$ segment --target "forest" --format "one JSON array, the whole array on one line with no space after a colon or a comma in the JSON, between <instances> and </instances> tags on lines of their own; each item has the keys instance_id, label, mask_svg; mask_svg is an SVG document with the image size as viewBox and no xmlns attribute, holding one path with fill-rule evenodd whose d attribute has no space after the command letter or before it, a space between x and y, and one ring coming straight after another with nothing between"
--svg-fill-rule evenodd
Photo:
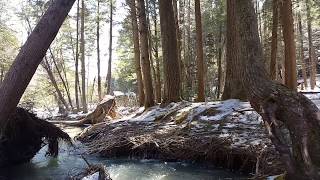
<instances>
[{"instance_id":1,"label":"forest","mask_svg":"<svg viewBox=\"0 0 320 180\"><path fill-rule=\"evenodd\" d=\"M59 179L82 180L188 180L243 179L280 180L320 180L320 0L85 0L0 0L0 179L27 180Z\"/></svg>"}]
</instances>

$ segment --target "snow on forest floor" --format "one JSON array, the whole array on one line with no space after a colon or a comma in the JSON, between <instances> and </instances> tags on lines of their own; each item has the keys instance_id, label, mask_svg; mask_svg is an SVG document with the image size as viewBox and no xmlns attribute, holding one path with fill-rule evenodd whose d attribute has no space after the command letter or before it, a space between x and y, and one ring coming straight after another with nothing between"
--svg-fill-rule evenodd
<instances>
[{"instance_id":1,"label":"snow on forest floor","mask_svg":"<svg viewBox=\"0 0 320 180\"><path fill-rule=\"evenodd\" d=\"M168 129L173 128L178 125L183 124L189 126L191 130L196 132L207 131L211 131L217 134L218 137L231 139L233 143L232 146L251 146L260 145L262 136L260 132L255 133L254 130L261 127L262 120L256 112L252 110L250 105L248 102L244 102L234 99L224 101L200 103L192 103L184 101L177 103L171 103L164 107L156 106L144 111L144 108L139 108L131 115L123 117L115 121L145 122L165 122Z\"/></svg>"},{"instance_id":2,"label":"snow on forest floor","mask_svg":"<svg viewBox=\"0 0 320 180\"><path fill-rule=\"evenodd\" d=\"M111 156L125 153L129 156L139 154L146 152L143 156L151 157L149 153L157 152L161 155L168 156L173 159L178 159L195 161L199 158L209 162L220 163L222 167L234 169L245 167L253 171L257 159L260 159L261 173L266 174L281 173L277 155L266 133L260 116L253 110L248 102L244 102L234 99L229 100L215 102L193 103L185 101L175 103L171 103L163 107L159 105L147 109L141 108L132 109L118 108L119 114L124 115L118 119L87 128L80 136L80 140L88 147L88 152L105 156ZM235 160L240 162L230 163Z\"/></svg>"}]
</instances>

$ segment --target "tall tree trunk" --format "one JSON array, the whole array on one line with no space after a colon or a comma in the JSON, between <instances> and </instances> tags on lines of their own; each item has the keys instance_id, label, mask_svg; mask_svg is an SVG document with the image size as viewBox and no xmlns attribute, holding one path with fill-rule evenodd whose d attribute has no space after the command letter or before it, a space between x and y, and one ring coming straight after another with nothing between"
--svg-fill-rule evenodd
<instances>
[{"instance_id":1,"label":"tall tree trunk","mask_svg":"<svg viewBox=\"0 0 320 180\"><path fill-rule=\"evenodd\" d=\"M237 3L237 15L240 19L239 32L240 30L240 44L242 67L243 83L248 92L248 97L253 108L261 115L268 130L271 139L276 149L279 153L287 171L286 179L296 179L303 180L310 179L314 180L319 178L318 170L319 168L320 131L320 126L319 111L315 104L310 100L294 89L288 88L274 81L271 81L266 70L264 68L261 43L259 42L259 38L257 24L257 19L252 2L247 0L240 0L235 2Z\"/></svg>"},{"instance_id":2,"label":"tall tree trunk","mask_svg":"<svg viewBox=\"0 0 320 180\"><path fill-rule=\"evenodd\" d=\"M155 70L152 52L153 46L154 46L152 38L151 27L150 19L149 4L149 0L146 0L146 16L148 31L148 37L149 49L149 53L151 69L153 84L157 83L156 82L156 70ZM156 101L158 99L156 91L157 91L155 87L154 90L155 97Z\"/></svg>"},{"instance_id":3,"label":"tall tree trunk","mask_svg":"<svg viewBox=\"0 0 320 180\"><path fill-rule=\"evenodd\" d=\"M311 1L307 0L304 2L306 3L307 11L307 17L308 33L309 51L309 56L310 78L310 85L312 90L315 88L316 84L316 59L314 56L314 50L312 34L312 18L310 12L310 2Z\"/></svg>"},{"instance_id":4,"label":"tall tree trunk","mask_svg":"<svg viewBox=\"0 0 320 180\"><path fill-rule=\"evenodd\" d=\"M110 0L110 11L109 34L109 54L108 69L106 83L107 87L105 88L107 89L106 93L109 94L113 94L112 89L111 83L112 77L111 73L112 59L112 44L113 34L112 36L113 28L113 0Z\"/></svg>"},{"instance_id":5,"label":"tall tree trunk","mask_svg":"<svg viewBox=\"0 0 320 180\"><path fill-rule=\"evenodd\" d=\"M145 99L144 90L142 76L141 70L140 55L139 36L137 19L136 6L135 0L129 0L128 5L129 3L131 16L132 24L132 31L133 35L134 51L135 69L135 70L137 77L139 102L139 105L142 106L144 105L144 97Z\"/></svg>"},{"instance_id":6,"label":"tall tree trunk","mask_svg":"<svg viewBox=\"0 0 320 180\"><path fill-rule=\"evenodd\" d=\"M222 97L223 100L228 99L238 99L245 100L246 98L246 93L244 88L242 85L241 80L242 78L239 73L240 62L239 55L239 47L240 49L239 40L239 33L237 29L238 29L239 20L235 13L236 13L236 8L238 8L234 5L237 3L233 0L227 0L227 32L226 67L226 77L224 91Z\"/></svg>"},{"instance_id":7,"label":"tall tree trunk","mask_svg":"<svg viewBox=\"0 0 320 180\"><path fill-rule=\"evenodd\" d=\"M180 70L178 58L177 37L175 21L172 0L163 1L165 0L160 0L159 6L160 12L160 21L163 56L163 62L165 86L165 92L163 102L166 103L172 102L176 102L181 100L180 89Z\"/></svg>"},{"instance_id":8,"label":"tall tree trunk","mask_svg":"<svg viewBox=\"0 0 320 180\"><path fill-rule=\"evenodd\" d=\"M160 67L159 50L159 39L160 39L158 34L158 25L157 16L156 5L156 1L154 0L153 3L153 14L154 32L155 39L154 46L155 57L156 65L156 82L155 86L156 90L155 89L156 95L156 101L161 103L162 97L161 89L162 91L161 84L161 74Z\"/></svg>"},{"instance_id":9,"label":"tall tree trunk","mask_svg":"<svg viewBox=\"0 0 320 180\"><path fill-rule=\"evenodd\" d=\"M181 48L181 43L180 38L179 19L180 19L179 12L177 2L179 0L173 0L172 3L174 15L174 19L176 28L177 46L177 51L178 55L177 57L179 65L180 71L180 97L183 91L182 90L182 75L181 71L182 67L181 69L183 62L182 64Z\"/></svg>"},{"instance_id":10,"label":"tall tree trunk","mask_svg":"<svg viewBox=\"0 0 320 180\"><path fill-rule=\"evenodd\" d=\"M296 90L297 86L297 82L296 63L296 47L294 39L294 28L293 21L292 8L292 4L291 0L284 0L280 2L280 7L281 17L283 29L283 35L285 47L285 85L294 90Z\"/></svg>"},{"instance_id":11,"label":"tall tree trunk","mask_svg":"<svg viewBox=\"0 0 320 180\"><path fill-rule=\"evenodd\" d=\"M220 98L221 90L222 73L222 60L223 50L222 33L222 24L224 23L220 22L219 25L219 34L218 41L219 45L218 50L218 57L217 61L218 71L218 79L216 91L216 96L218 100Z\"/></svg>"},{"instance_id":12,"label":"tall tree trunk","mask_svg":"<svg viewBox=\"0 0 320 180\"><path fill-rule=\"evenodd\" d=\"M77 112L81 111L80 110L79 95L79 62L79 29L80 5L80 0L78 0L77 3L77 10L76 29L76 42L75 65L75 96Z\"/></svg>"},{"instance_id":13,"label":"tall tree trunk","mask_svg":"<svg viewBox=\"0 0 320 180\"><path fill-rule=\"evenodd\" d=\"M51 83L55 90L57 95L58 101L60 101L64 106L67 111L70 111L70 109L67 102L64 98L61 91L58 86L57 82L50 66L48 62L46 56L42 62L41 61L41 66L45 69L47 73Z\"/></svg>"},{"instance_id":14,"label":"tall tree trunk","mask_svg":"<svg viewBox=\"0 0 320 180\"><path fill-rule=\"evenodd\" d=\"M46 12L42 17L37 25L28 38L26 42L20 51L5 77L1 85L0 90L0 123L2 123L1 128L5 128L8 118L15 109L18 103L40 63L45 55L47 50L54 39L58 31L71 8L75 0L71 0L67 1L63 0L56 0L51 2Z\"/></svg>"},{"instance_id":15,"label":"tall tree trunk","mask_svg":"<svg viewBox=\"0 0 320 180\"><path fill-rule=\"evenodd\" d=\"M302 74L304 82L304 87L307 88L308 86L307 79L307 75L305 59L304 54L304 49L303 42L304 44L303 38L304 38L303 34L301 18L301 14L299 14L298 20L299 20L298 24L299 28L299 32L300 36L299 35L300 45L300 59L302 67Z\"/></svg>"},{"instance_id":16,"label":"tall tree trunk","mask_svg":"<svg viewBox=\"0 0 320 180\"><path fill-rule=\"evenodd\" d=\"M276 71L277 65L277 53L278 35L278 24L279 24L278 20L279 16L278 12L279 12L278 4L278 0L273 0L272 2L273 14L272 20L273 18L272 27L272 36L271 49L271 53L270 70L270 75L271 79L276 80L276 75L277 69Z\"/></svg>"},{"instance_id":17,"label":"tall tree trunk","mask_svg":"<svg viewBox=\"0 0 320 180\"><path fill-rule=\"evenodd\" d=\"M98 3L97 8L97 30L96 34L97 38L97 68L98 76L97 74L98 78L97 78L98 80L98 93L99 103L102 99L101 85L101 81L100 68L101 70L100 63L100 0L98 0L97 5Z\"/></svg>"},{"instance_id":18,"label":"tall tree trunk","mask_svg":"<svg viewBox=\"0 0 320 180\"><path fill-rule=\"evenodd\" d=\"M88 112L87 102L86 97L86 78L85 61L85 47L84 30L84 18L85 12L84 14L85 9L84 0L81 0L82 7L81 12L81 44L80 48L81 54L81 68L82 86L82 99L83 111L84 113Z\"/></svg>"},{"instance_id":19,"label":"tall tree trunk","mask_svg":"<svg viewBox=\"0 0 320 180\"><path fill-rule=\"evenodd\" d=\"M187 30L187 44L185 56L187 57L185 58L186 64L186 76L187 86L187 94L188 98L189 98L192 92L192 83L193 85L192 78L191 60L191 50L192 52L191 45L191 0L188 0L188 4L187 8L188 10L187 15L188 23L186 28Z\"/></svg>"},{"instance_id":20,"label":"tall tree trunk","mask_svg":"<svg viewBox=\"0 0 320 180\"><path fill-rule=\"evenodd\" d=\"M151 70L149 55L148 35L148 31L146 18L145 5L145 1L143 0L138 0L138 8L139 26L141 49L141 60L142 68L145 93L145 101L144 103L145 109L154 105L154 98L152 81Z\"/></svg>"},{"instance_id":21,"label":"tall tree trunk","mask_svg":"<svg viewBox=\"0 0 320 180\"><path fill-rule=\"evenodd\" d=\"M179 19L177 28L178 30L178 54L180 62L180 71L181 89L181 93L182 99L184 94L185 86L185 61L183 53L185 53L184 50L183 44L185 44L184 40L183 42L183 38L185 27L185 17L184 19L185 13L185 0L179 0Z\"/></svg>"},{"instance_id":22,"label":"tall tree trunk","mask_svg":"<svg viewBox=\"0 0 320 180\"><path fill-rule=\"evenodd\" d=\"M197 101L200 102L204 102L205 100L205 83L204 79L205 75L204 66L203 44L202 33L202 22L201 15L200 0L195 0L195 7L196 27L196 42L197 56L197 70L198 90L198 94Z\"/></svg>"}]
</instances>

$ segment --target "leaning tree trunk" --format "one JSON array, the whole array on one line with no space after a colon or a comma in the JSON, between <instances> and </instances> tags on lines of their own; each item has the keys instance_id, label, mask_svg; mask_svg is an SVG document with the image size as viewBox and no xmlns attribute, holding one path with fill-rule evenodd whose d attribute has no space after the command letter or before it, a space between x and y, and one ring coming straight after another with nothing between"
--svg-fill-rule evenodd
<instances>
[{"instance_id":1,"label":"leaning tree trunk","mask_svg":"<svg viewBox=\"0 0 320 180\"><path fill-rule=\"evenodd\" d=\"M64 78L63 79L62 74L59 68L53 53L49 47L50 54L55 67L57 71L59 77L66 92L69 103L71 107L71 111L73 108L73 106L71 98L69 89L67 84L68 84Z\"/></svg>"},{"instance_id":2,"label":"leaning tree trunk","mask_svg":"<svg viewBox=\"0 0 320 180\"><path fill-rule=\"evenodd\" d=\"M281 154L281 159L286 166L287 174L287 179L318 179L319 175L318 169L320 164L320 157L319 153L320 149L320 120L319 111L315 104L303 95L293 90L274 81L271 81L264 67L261 44L259 38L257 24L257 19L252 1L244 0L238 0L236 13L241 23L239 24L240 38L240 57L243 67L243 84L248 93L248 97L253 108L261 115L268 130L271 139L276 149Z\"/></svg>"},{"instance_id":3,"label":"leaning tree trunk","mask_svg":"<svg viewBox=\"0 0 320 180\"><path fill-rule=\"evenodd\" d=\"M6 75L4 80L0 88L0 123L2 123L1 128L4 128L11 113L13 113L18 103L40 63L45 55L47 50L52 42L56 36L63 22L71 8L75 0L54 0L50 5L46 12L42 17L37 25L28 38L26 42L20 51L12 65L9 71Z\"/></svg>"},{"instance_id":4,"label":"leaning tree trunk","mask_svg":"<svg viewBox=\"0 0 320 180\"><path fill-rule=\"evenodd\" d=\"M60 89L59 88L56 80L54 75L48 62L46 56L45 58L41 63L42 67L46 70L47 73L49 78L52 85L55 89L58 97L57 96L58 101L59 101L63 104L67 111L70 111L70 109L67 102L64 98L62 94Z\"/></svg>"}]
</instances>

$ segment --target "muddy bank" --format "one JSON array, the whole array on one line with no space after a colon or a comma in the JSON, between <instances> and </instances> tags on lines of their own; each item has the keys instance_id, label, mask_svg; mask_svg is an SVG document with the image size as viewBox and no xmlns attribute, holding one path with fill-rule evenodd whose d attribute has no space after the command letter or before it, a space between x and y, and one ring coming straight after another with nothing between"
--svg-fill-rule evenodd
<instances>
[{"instance_id":1,"label":"muddy bank","mask_svg":"<svg viewBox=\"0 0 320 180\"><path fill-rule=\"evenodd\" d=\"M204 103L191 103L185 102L177 103L173 103L164 108L154 107L143 112L136 112L136 114L111 123L101 123L86 129L78 138L86 147L88 154L97 154L104 157L134 157L150 159L160 159L168 161L184 160L195 162L203 162L213 164L216 166L253 174L260 177L267 175L282 174L284 170L278 156L269 140L258 115L252 111L247 103L242 103L236 100L229 100L224 102Z\"/></svg>"}]
</instances>

